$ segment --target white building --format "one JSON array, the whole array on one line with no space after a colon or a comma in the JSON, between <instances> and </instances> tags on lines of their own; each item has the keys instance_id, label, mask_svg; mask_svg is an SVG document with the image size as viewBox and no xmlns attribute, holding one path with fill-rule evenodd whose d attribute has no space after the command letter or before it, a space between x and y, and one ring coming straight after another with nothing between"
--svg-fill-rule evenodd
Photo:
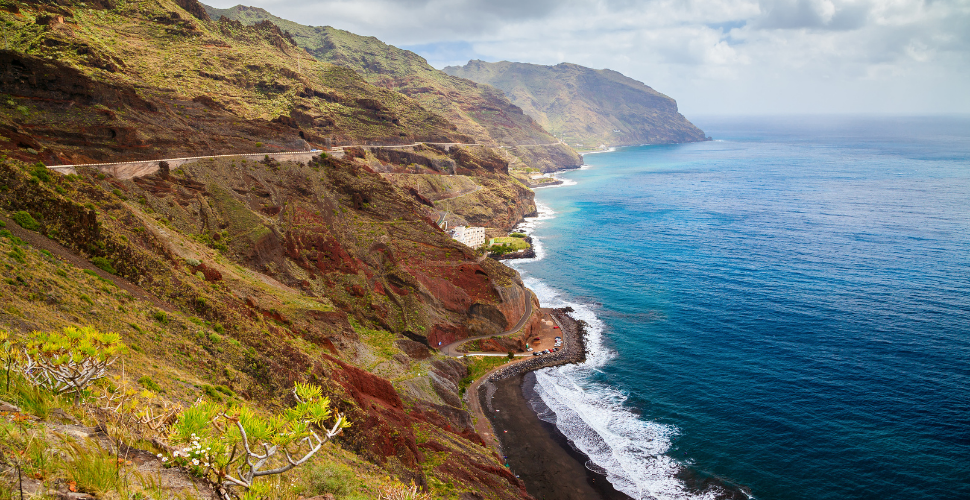
<instances>
[{"instance_id":1,"label":"white building","mask_svg":"<svg viewBox=\"0 0 970 500\"><path fill-rule=\"evenodd\" d=\"M454 239L472 248L478 248L486 243L485 227L474 227L458 226L448 231Z\"/></svg>"}]
</instances>

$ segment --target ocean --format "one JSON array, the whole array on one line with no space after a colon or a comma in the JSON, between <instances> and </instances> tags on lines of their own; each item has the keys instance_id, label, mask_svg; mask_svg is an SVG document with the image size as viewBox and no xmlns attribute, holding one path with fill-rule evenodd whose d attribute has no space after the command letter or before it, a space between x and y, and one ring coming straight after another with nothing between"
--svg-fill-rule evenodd
<instances>
[{"instance_id":1,"label":"ocean","mask_svg":"<svg viewBox=\"0 0 970 500\"><path fill-rule=\"evenodd\" d=\"M716 141L681 145L631 147L585 156L585 168L560 174L565 185L536 190L541 215L522 224L536 242L538 258L512 263L545 306L571 306L588 323L590 356L587 363L538 371L536 408L591 459L587 467L604 473L616 488L636 499L715 498L719 488L739 489L758 499L970 499L970 117L792 117L788 118L701 118L693 121Z\"/></svg>"}]
</instances>

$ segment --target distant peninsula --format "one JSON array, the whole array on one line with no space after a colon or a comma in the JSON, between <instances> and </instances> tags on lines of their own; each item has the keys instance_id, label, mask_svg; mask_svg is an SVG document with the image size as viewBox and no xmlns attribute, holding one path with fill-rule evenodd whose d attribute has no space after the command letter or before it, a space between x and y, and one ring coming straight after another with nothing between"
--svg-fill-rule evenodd
<instances>
[{"instance_id":1,"label":"distant peninsula","mask_svg":"<svg viewBox=\"0 0 970 500\"><path fill-rule=\"evenodd\" d=\"M493 63L473 60L464 66L450 66L443 69L446 73L493 86L505 92L513 104L521 108L547 130L570 145L579 149L594 149L600 146L619 146L697 142L707 140L706 134L678 112L676 101L640 82L609 69L597 70L569 63L551 66L503 61Z\"/></svg>"}]
</instances>

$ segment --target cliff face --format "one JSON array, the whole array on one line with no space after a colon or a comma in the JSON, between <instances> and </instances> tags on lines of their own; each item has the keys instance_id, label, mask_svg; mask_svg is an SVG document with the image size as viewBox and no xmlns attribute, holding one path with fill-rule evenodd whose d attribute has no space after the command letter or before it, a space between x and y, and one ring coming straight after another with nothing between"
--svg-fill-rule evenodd
<instances>
[{"instance_id":1,"label":"cliff face","mask_svg":"<svg viewBox=\"0 0 970 500\"><path fill-rule=\"evenodd\" d=\"M495 86L505 92L511 100L545 128L571 145L588 148L595 148L602 144L610 146L693 142L706 140L705 134L679 113L675 101L640 82L608 69L596 70L572 64L563 63L553 66L506 62L491 63L475 60L462 67L454 66L443 69L448 74Z\"/></svg>"},{"instance_id":2,"label":"cliff face","mask_svg":"<svg viewBox=\"0 0 970 500\"><path fill-rule=\"evenodd\" d=\"M394 90L410 97L426 108L444 117L456 125L459 133L469 136L479 144L508 146L527 145L547 145L522 160L532 166L537 156L540 162L555 163L557 168L573 168L582 164L581 158L569 148L564 146L518 106L512 103L501 90L466 79L449 75L430 66L425 59L412 52L388 45L373 37L365 37L330 27L316 27L306 26L274 16L265 10L253 7L237 6L230 9L205 8L213 18L227 18L250 24L269 21L290 33L295 41L317 59L353 69L369 82L377 86Z\"/></svg>"}]
</instances>

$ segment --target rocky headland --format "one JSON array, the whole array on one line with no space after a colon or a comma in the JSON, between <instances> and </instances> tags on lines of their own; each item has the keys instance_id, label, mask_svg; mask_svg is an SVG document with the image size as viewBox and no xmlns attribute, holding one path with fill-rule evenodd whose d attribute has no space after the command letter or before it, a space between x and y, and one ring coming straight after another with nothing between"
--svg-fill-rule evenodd
<instances>
[{"instance_id":1,"label":"rocky headland","mask_svg":"<svg viewBox=\"0 0 970 500\"><path fill-rule=\"evenodd\" d=\"M693 142L708 140L705 134L678 112L676 101L638 81L608 69L596 70L569 63L548 66L504 61L494 63L474 60L463 66L451 66L444 69L446 73L497 87L541 125L569 145L589 151L604 146L628 146Z\"/></svg>"}]
</instances>

